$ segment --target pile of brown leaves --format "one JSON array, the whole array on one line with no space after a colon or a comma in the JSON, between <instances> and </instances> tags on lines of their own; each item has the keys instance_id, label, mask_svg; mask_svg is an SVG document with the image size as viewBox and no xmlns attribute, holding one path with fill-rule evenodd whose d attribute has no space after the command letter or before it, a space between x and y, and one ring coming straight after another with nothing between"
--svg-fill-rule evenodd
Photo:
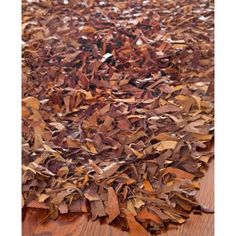
<instances>
[{"instance_id":1,"label":"pile of brown leaves","mask_svg":"<svg viewBox=\"0 0 236 236\"><path fill-rule=\"evenodd\" d=\"M85 1L73 0L63 2L58 0L30 1L23 0L22 38L23 42L22 57L23 86L22 113L22 126L23 178L22 197L24 207L28 207L35 201L39 203L39 207L48 208L53 219L59 215L71 212L83 212L89 214L94 220L98 218L118 225L135 236L157 233L171 223L183 224L192 212L209 212L206 208L198 204L195 198L196 191L199 187L197 179L203 176L208 162L213 155L213 97L214 57L213 53L214 37L214 4L206 0L185 0L105 1L89 0Z\"/></svg>"}]
</instances>

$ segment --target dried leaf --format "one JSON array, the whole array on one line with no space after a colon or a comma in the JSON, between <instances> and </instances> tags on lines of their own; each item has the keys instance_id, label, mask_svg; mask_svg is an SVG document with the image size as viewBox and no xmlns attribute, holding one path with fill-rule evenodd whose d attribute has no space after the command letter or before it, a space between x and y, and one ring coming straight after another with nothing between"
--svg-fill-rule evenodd
<instances>
[{"instance_id":1,"label":"dried leaf","mask_svg":"<svg viewBox=\"0 0 236 236\"><path fill-rule=\"evenodd\" d=\"M21 100L27 105L27 106L37 110L39 110L40 104L39 100L37 98L29 96L30 97L27 97Z\"/></svg>"},{"instance_id":2,"label":"dried leaf","mask_svg":"<svg viewBox=\"0 0 236 236\"><path fill-rule=\"evenodd\" d=\"M169 113L177 112L181 111L181 107L180 109L179 107L174 105L169 104L167 105L162 106L159 108L155 109L155 112L158 116L158 114Z\"/></svg>"},{"instance_id":3,"label":"dried leaf","mask_svg":"<svg viewBox=\"0 0 236 236\"><path fill-rule=\"evenodd\" d=\"M163 223L162 222L162 221L158 215L154 214L146 209L147 208L144 208L138 213L137 218L141 220L151 220L158 224L158 225Z\"/></svg>"},{"instance_id":4,"label":"dried leaf","mask_svg":"<svg viewBox=\"0 0 236 236\"><path fill-rule=\"evenodd\" d=\"M72 202L72 203L69 207L70 212L78 212L76 213L81 212L87 213L88 211L86 203L86 200L84 199L80 200L77 200Z\"/></svg>"},{"instance_id":5,"label":"dried leaf","mask_svg":"<svg viewBox=\"0 0 236 236\"><path fill-rule=\"evenodd\" d=\"M122 209L122 212L125 214L127 221L130 233L131 236L147 236L149 235L147 231L136 221L134 216L129 211L125 209Z\"/></svg>"},{"instance_id":6,"label":"dried leaf","mask_svg":"<svg viewBox=\"0 0 236 236\"><path fill-rule=\"evenodd\" d=\"M57 175L61 177L66 176L67 176L68 172L69 172L69 168L67 166L63 166L65 167L61 167L57 172Z\"/></svg>"},{"instance_id":7,"label":"dried leaf","mask_svg":"<svg viewBox=\"0 0 236 236\"><path fill-rule=\"evenodd\" d=\"M137 215L136 211L132 202L132 200L127 200L127 210L133 214L133 216L136 216Z\"/></svg>"},{"instance_id":8,"label":"dried leaf","mask_svg":"<svg viewBox=\"0 0 236 236\"><path fill-rule=\"evenodd\" d=\"M169 140L167 141L162 141L159 143L158 144L155 148L157 151L163 151L169 149L175 149L176 145L177 145L177 141L173 141Z\"/></svg>"},{"instance_id":9,"label":"dried leaf","mask_svg":"<svg viewBox=\"0 0 236 236\"><path fill-rule=\"evenodd\" d=\"M119 168L124 162L120 162L116 163L113 163L109 165L102 169L102 174L98 176L100 177L98 178L106 178L112 176Z\"/></svg>"},{"instance_id":10,"label":"dried leaf","mask_svg":"<svg viewBox=\"0 0 236 236\"><path fill-rule=\"evenodd\" d=\"M49 124L53 127L60 131L62 131L66 129L64 125L58 122L50 122Z\"/></svg>"},{"instance_id":11,"label":"dried leaf","mask_svg":"<svg viewBox=\"0 0 236 236\"><path fill-rule=\"evenodd\" d=\"M97 189L96 185L91 185L86 191L84 194L85 198L89 200L90 201L96 201L100 200L100 198L98 194L97 193Z\"/></svg>"},{"instance_id":12,"label":"dried leaf","mask_svg":"<svg viewBox=\"0 0 236 236\"><path fill-rule=\"evenodd\" d=\"M166 169L165 167L164 173L168 173L175 174L178 178L182 178L193 179L194 177L194 175L180 169L171 167L167 167Z\"/></svg>"},{"instance_id":13,"label":"dried leaf","mask_svg":"<svg viewBox=\"0 0 236 236\"><path fill-rule=\"evenodd\" d=\"M112 187L109 187L108 190L108 200L106 208L106 211L108 215L108 218L107 223L111 223L120 213L119 205L118 200L116 193Z\"/></svg>"},{"instance_id":14,"label":"dried leaf","mask_svg":"<svg viewBox=\"0 0 236 236\"><path fill-rule=\"evenodd\" d=\"M82 26L79 28L82 33L96 33L97 30L92 26Z\"/></svg>"},{"instance_id":15,"label":"dried leaf","mask_svg":"<svg viewBox=\"0 0 236 236\"><path fill-rule=\"evenodd\" d=\"M96 165L92 160L89 160L89 164L100 176L103 172L103 170Z\"/></svg>"},{"instance_id":16,"label":"dried leaf","mask_svg":"<svg viewBox=\"0 0 236 236\"><path fill-rule=\"evenodd\" d=\"M40 194L38 197L38 202L40 202L40 203L45 201L45 200L49 198L49 195L45 194Z\"/></svg>"},{"instance_id":17,"label":"dried leaf","mask_svg":"<svg viewBox=\"0 0 236 236\"><path fill-rule=\"evenodd\" d=\"M61 203L60 205L59 203L58 209L61 214L67 214L68 212L68 208L67 204L63 203Z\"/></svg>"}]
</instances>

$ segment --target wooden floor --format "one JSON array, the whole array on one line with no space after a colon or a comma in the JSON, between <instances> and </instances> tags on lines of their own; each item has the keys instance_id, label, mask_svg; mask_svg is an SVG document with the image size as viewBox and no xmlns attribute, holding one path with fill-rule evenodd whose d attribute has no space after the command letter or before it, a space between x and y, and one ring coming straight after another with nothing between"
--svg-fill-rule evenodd
<instances>
[{"instance_id":1,"label":"wooden floor","mask_svg":"<svg viewBox=\"0 0 236 236\"><path fill-rule=\"evenodd\" d=\"M55 221L52 220L46 223L43 223L42 220L47 214L47 210L40 209L28 208L26 212L22 226L23 236L129 236L129 233L122 231L119 229L106 224L102 224L98 221L94 222L90 220L84 215L79 216L78 214L69 215L65 216L66 215L61 216ZM163 236L214 236L214 214L205 214L201 216L197 215L192 215L185 224L172 229L165 233L161 234ZM208 207L214 208L214 164L212 161L206 175L201 181L201 189L198 194L198 198L200 202Z\"/></svg>"}]
</instances>

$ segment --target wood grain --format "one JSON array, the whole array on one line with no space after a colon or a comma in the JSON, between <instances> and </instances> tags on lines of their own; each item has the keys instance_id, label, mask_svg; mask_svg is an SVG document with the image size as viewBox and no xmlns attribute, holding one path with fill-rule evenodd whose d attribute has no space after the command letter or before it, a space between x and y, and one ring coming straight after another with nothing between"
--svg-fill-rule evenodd
<instances>
[{"instance_id":1,"label":"wood grain","mask_svg":"<svg viewBox=\"0 0 236 236\"><path fill-rule=\"evenodd\" d=\"M27 208L23 222L22 227L22 235L25 236L129 236L129 233L123 231L118 228L111 226L107 224L102 224L99 220L93 221L88 219L88 218L85 214L81 215L77 214L70 214L59 216L56 221L50 220L46 222L43 221L47 214L47 210L31 208ZM186 223L180 226L171 229L165 232L160 235L167 236L214 236L214 214L204 214L202 215L193 215L188 219ZM210 165L205 177L201 181L201 189L198 194L198 198L200 202L208 207L213 208L214 206L214 161Z\"/></svg>"}]
</instances>

